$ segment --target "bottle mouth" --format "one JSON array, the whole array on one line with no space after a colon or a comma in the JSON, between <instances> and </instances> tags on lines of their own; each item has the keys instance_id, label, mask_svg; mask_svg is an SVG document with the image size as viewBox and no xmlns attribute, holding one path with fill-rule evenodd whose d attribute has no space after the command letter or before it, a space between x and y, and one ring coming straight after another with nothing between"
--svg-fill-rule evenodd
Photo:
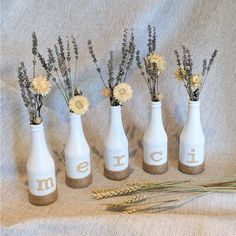
<instances>
[{"instance_id":1,"label":"bottle mouth","mask_svg":"<svg viewBox=\"0 0 236 236\"><path fill-rule=\"evenodd\" d=\"M113 111L117 111L121 110L121 106L119 105L115 106L110 106L110 109Z\"/></svg>"},{"instance_id":2,"label":"bottle mouth","mask_svg":"<svg viewBox=\"0 0 236 236\"><path fill-rule=\"evenodd\" d=\"M32 124L30 126L32 131L42 130L43 128L43 122L41 122L41 123L36 125Z\"/></svg>"},{"instance_id":3,"label":"bottle mouth","mask_svg":"<svg viewBox=\"0 0 236 236\"><path fill-rule=\"evenodd\" d=\"M70 118L74 118L74 119L82 117L81 116L81 115L73 113L74 112L70 112L69 114Z\"/></svg>"},{"instance_id":4,"label":"bottle mouth","mask_svg":"<svg viewBox=\"0 0 236 236\"><path fill-rule=\"evenodd\" d=\"M200 100L196 101L193 101L189 100L189 106L194 107L198 107L200 104Z\"/></svg>"},{"instance_id":5,"label":"bottle mouth","mask_svg":"<svg viewBox=\"0 0 236 236\"><path fill-rule=\"evenodd\" d=\"M151 106L152 107L161 107L161 101L152 101L150 102Z\"/></svg>"}]
</instances>

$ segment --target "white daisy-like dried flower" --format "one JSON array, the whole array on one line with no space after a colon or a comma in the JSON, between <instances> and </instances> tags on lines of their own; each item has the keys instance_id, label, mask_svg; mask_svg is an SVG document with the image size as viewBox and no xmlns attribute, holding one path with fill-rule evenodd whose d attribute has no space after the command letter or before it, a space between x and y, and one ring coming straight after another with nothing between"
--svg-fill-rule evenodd
<instances>
[{"instance_id":1,"label":"white daisy-like dried flower","mask_svg":"<svg viewBox=\"0 0 236 236\"><path fill-rule=\"evenodd\" d=\"M147 56L146 60L151 64L151 67L154 63L155 64L159 72L161 73L163 72L165 68L166 62L164 57L158 54L149 54L151 55Z\"/></svg>"},{"instance_id":2,"label":"white daisy-like dried flower","mask_svg":"<svg viewBox=\"0 0 236 236\"><path fill-rule=\"evenodd\" d=\"M163 97L163 96L160 92L156 97L158 101L161 101Z\"/></svg>"},{"instance_id":3,"label":"white daisy-like dried flower","mask_svg":"<svg viewBox=\"0 0 236 236\"><path fill-rule=\"evenodd\" d=\"M130 85L126 83L121 83L116 86L115 87L113 91L113 94L116 99L121 103L123 103L129 100L130 99L131 99L133 93L132 89Z\"/></svg>"},{"instance_id":4,"label":"white daisy-like dried flower","mask_svg":"<svg viewBox=\"0 0 236 236\"><path fill-rule=\"evenodd\" d=\"M181 67L176 68L175 72L174 73L175 77L179 80L184 80L185 76L186 78L187 73L182 64Z\"/></svg>"},{"instance_id":5,"label":"white daisy-like dried flower","mask_svg":"<svg viewBox=\"0 0 236 236\"><path fill-rule=\"evenodd\" d=\"M80 89L81 88L77 86L75 89L74 94L75 96L80 95L82 95L83 91L84 90Z\"/></svg>"},{"instance_id":6,"label":"white daisy-like dried flower","mask_svg":"<svg viewBox=\"0 0 236 236\"><path fill-rule=\"evenodd\" d=\"M49 94L51 90L51 84L49 80L45 77L41 76L37 76L39 77L34 78L32 82L32 87L33 91L35 94L39 94L43 96L45 96Z\"/></svg>"},{"instance_id":7,"label":"white daisy-like dried flower","mask_svg":"<svg viewBox=\"0 0 236 236\"><path fill-rule=\"evenodd\" d=\"M70 99L69 104L69 109L76 114L81 115L81 114L85 114L88 110L89 106L89 102L87 98L86 97L81 95L77 95Z\"/></svg>"},{"instance_id":8,"label":"white daisy-like dried flower","mask_svg":"<svg viewBox=\"0 0 236 236\"><path fill-rule=\"evenodd\" d=\"M199 76L201 75L195 74L191 77L191 85L196 88L200 88L202 81L201 77Z\"/></svg>"},{"instance_id":9,"label":"white daisy-like dried flower","mask_svg":"<svg viewBox=\"0 0 236 236\"><path fill-rule=\"evenodd\" d=\"M36 117L34 120L35 125L36 124L40 124L42 122L42 118L40 117Z\"/></svg>"},{"instance_id":10,"label":"white daisy-like dried flower","mask_svg":"<svg viewBox=\"0 0 236 236\"><path fill-rule=\"evenodd\" d=\"M110 88L104 88L102 92L102 95L105 97L110 97L112 93Z\"/></svg>"}]
</instances>

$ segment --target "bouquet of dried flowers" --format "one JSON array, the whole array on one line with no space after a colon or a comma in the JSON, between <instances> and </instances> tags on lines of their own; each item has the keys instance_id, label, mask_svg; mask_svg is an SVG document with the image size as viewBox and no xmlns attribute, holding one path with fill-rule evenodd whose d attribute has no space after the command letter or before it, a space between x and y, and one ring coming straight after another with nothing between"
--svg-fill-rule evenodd
<instances>
[{"instance_id":1,"label":"bouquet of dried flowers","mask_svg":"<svg viewBox=\"0 0 236 236\"><path fill-rule=\"evenodd\" d=\"M122 200L110 203L105 204L108 211L122 212L127 213L143 212L148 213L154 213L178 208L188 203L196 198L212 193L236 193L236 176L230 177L219 177L196 180L186 180L158 182L140 182L128 184L127 187L120 188L114 189L101 189L93 190L92 197L97 200L103 199L105 198L122 197ZM129 197L124 199L124 196L131 196Z\"/></svg>"},{"instance_id":2,"label":"bouquet of dried flowers","mask_svg":"<svg viewBox=\"0 0 236 236\"><path fill-rule=\"evenodd\" d=\"M21 62L19 67L18 68L18 80L21 90L21 94L25 105L27 109L28 110L30 123L34 125L40 124L42 121L41 115L42 101L43 96L45 96L49 93L51 89L51 85L49 80L45 77L41 76L36 77L36 73L37 53L37 47L38 45L36 35L33 31L32 36L32 43L33 65L33 73L32 77L33 79L31 81L30 77L27 72L24 62Z\"/></svg>"},{"instance_id":3,"label":"bouquet of dried flowers","mask_svg":"<svg viewBox=\"0 0 236 236\"><path fill-rule=\"evenodd\" d=\"M54 47L56 58L55 57L52 49L48 48L48 57L47 62L44 58L40 53L37 54L42 66L46 72L47 78L53 81L58 88L70 110L70 112L80 115L81 114L85 114L88 110L89 106L89 102L87 98L83 95L83 91L78 87L77 82L77 71L79 54L78 51L78 45L76 40L72 35L71 42L67 36L66 47L61 37L59 35L58 39L58 43L54 45ZM73 45L73 50L71 50L71 45ZM71 70L74 65L74 71Z\"/></svg>"},{"instance_id":4,"label":"bouquet of dried flowers","mask_svg":"<svg viewBox=\"0 0 236 236\"><path fill-rule=\"evenodd\" d=\"M177 79L183 81L184 85L187 90L189 97L191 101L198 101L199 99L200 93L202 90L211 67L217 54L217 50L214 51L209 61L206 59L203 60L201 76L200 74L193 74L193 62L191 56L190 50L186 47L182 45L183 56L182 57L182 62L181 60L178 52L176 49L174 52L176 56L177 62L177 67L174 74Z\"/></svg>"},{"instance_id":5,"label":"bouquet of dried flowers","mask_svg":"<svg viewBox=\"0 0 236 236\"><path fill-rule=\"evenodd\" d=\"M110 57L107 64L108 70L108 78L107 83L101 73L101 69L98 65L97 59L94 52L92 42L91 40L88 40L88 49L90 53L94 63L96 65L97 71L104 85L104 89L102 93L104 97L109 97L111 106L116 106L121 105L132 97L132 89L130 85L125 82L127 78L127 74L131 67L133 62L135 50L134 34L132 30L129 36L128 29L124 29L124 31L121 52L122 56L118 72L116 76L114 74L114 56L113 51L110 51Z\"/></svg>"},{"instance_id":6,"label":"bouquet of dried flowers","mask_svg":"<svg viewBox=\"0 0 236 236\"><path fill-rule=\"evenodd\" d=\"M136 53L136 57L137 65L141 72L141 74L148 87L151 97L152 102L161 101L162 97L162 95L159 90L159 81L160 75L164 72L166 63L164 57L156 53L156 31L155 27L150 27L152 26L148 25L148 42L147 44L148 48L148 52L146 56L147 57L142 60L144 61L145 71L144 71L140 56L141 53L139 49Z\"/></svg>"}]
</instances>

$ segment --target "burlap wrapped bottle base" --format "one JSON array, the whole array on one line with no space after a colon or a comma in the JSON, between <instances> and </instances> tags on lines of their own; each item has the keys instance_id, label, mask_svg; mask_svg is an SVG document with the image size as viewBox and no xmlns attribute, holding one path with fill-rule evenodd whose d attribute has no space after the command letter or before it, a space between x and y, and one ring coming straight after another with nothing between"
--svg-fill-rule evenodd
<instances>
[{"instance_id":1,"label":"burlap wrapped bottle base","mask_svg":"<svg viewBox=\"0 0 236 236\"><path fill-rule=\"evenodd\" d=\"M89 175L84 178L80 179L76 179L70 178L70 177L66 175L66 183L69 187L74 188L83 188L89 186L92 182L92 173L89 174Z\"/></svg>"},{"instance_id":2,"label":"burlap wrapped bottle base","mask_svg":"<svg viewBox=\"0 0 236 236\"><path fill-rule=\"evenodd\" d=\"M42 206L51 204L52 203L56 201L58 197L58 193L57 188L55 191L45 196L39 196L33 195L29 190L28 194L29 192L29 201L34 205Z\"/></svg>"},{"instance_id":3,"label":"burlap wrapped bottle base","mask_svg":"<svg viewBox=\"0 0 236 236\"><path fill-rule=\"evenodd\" d=\"M144 162L143 163L143 170L150 174L154 174L154 175L158 174L162 174L166 172L167 172L168 168L168 162L165 163L161 165L150 165Z\"/></svg>"},{"instance_id":4,"label":"burlap wrapped bottle base","mask_svg":"<svg viewBox=\"0 0 236 236\"><path fill-rule=\"evenodd\" d=\"M179 161L178 165L178 169L182 172L186 174L193 175L199 174L203 172L205 168L204 167L204 162L200 165L192 167L188 166L187 166L183 164Z\"/></svg>"},{"instance_id":5,"label":"burlap wrapped bottle base","mask_svg":"<svg viewBox=\"0 0 236 236\"><path fill-rule=\"evenodd\" d=\"M121 180L126 179L130 174L130 169L129 167L124 170L120 171L113 171L107 170L104 166L104 173L105 177L107 177L109 179L118 181Z\"/></svg>"}]
</instances>

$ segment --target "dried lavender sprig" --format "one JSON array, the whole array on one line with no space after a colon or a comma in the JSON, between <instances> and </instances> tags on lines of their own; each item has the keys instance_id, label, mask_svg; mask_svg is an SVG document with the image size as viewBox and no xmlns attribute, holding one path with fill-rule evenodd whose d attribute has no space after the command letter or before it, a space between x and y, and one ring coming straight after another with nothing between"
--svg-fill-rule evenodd
<instances>
[{"instance_id":1,"label":"dried lavender sprig","mask_svg":"<svg viewBox=\"0 0 236 236\"><path fill-rule=\"evenodd\" d=\"M185 47L187 60L187 64L189 69L189 76L192 76L193 62L191 56L190 50L189 49Z\"/></svg>"},{"instance_id":2,"label":"dried lavender sprig","mask_svg":"<svg viewBox=\"0 0 236 236\"><path fill-rule=\"evenodd\" d=\"M183 66L181 62L179 54L177 50L174 50L174 53L176 57L177 65L179 69L179 71L182 77L184 77L184 85L188 93L189 97L191 97L191 93L190 95L191 91L189 89L189 87L187 83L187 77L183 75L182 70L182 66Z\"/></svg>"},{"instance_id":3,"label":"dried lavender sprig","mask_svg":"<svg viewBox=\"0 0 236 236\"><path fill-rule=\"evenodd\" d=\"M174 54L176 55L177 64L180 69L182 64L181 62L179 54L177 50L174 50Z\"/></svg>"},{"instance_id":4,"label":"dried lavender sprig","mask_svg":"<svg viewBox=\"0 0 236 236\"><path fill-rule=\"evenodd\" d=\"M77 78L77 73L78 59L78 45L74 36L72 34L72 42L74 50L75 60L75 65L74 80L74 87L76 87L75 84L76 84L75 82Z\"/></svg>"},{"instance_id":5,"label":"dried lavender sprig","mask_svg":"<svg viewBox=\"0 0 236 236\"><path fill-rule=\"evenodd\" d=\"M48 68L47 64L43 56L39 53L37 54L42 66L47 73Z\"/></svg>"},{"instance_id":6,"label":"dried lavender sprig","mask_svg":"<svg viewBox=\"0 0 236 236\"><path fill-rule=\"evenodd\" d=\"M60 36L58 37L58 41L60 52L62 67L64 72L63 75L64 73L64 79L66 86L68 90L68 94L70 98L73 96L73 90L72 81L70 75L70 67L69 69L67 62L66 64L66 59L64 49L64 45L62 40Z\"/></svg>"},{"instance_id":7,"label":"dried lavender sprig","mask_svg":"<svg viewBox=\"0 0 236 236\"><path fill-rule=\"evenodd\" d=\"M21 90L22 97L26 107L30 112L30 109L34 108L34 100L33 95L30 90L30 82L28 77L27 74L24 63L22 62L21 62L19 67L18 68L18 80Z\"/></svg>"},{"instance_id":8,"label":"dried lavender sprig","mask_svg":"<svg viewBox=\"0 0 236 236\"><path fill-rule=\"evenodd\" d=\"M72 42L74 50L75 59L78 60L78 45L76 40L74 36L72 34L71 38L72 36Z\"/></svg>"},{"instance_id":9,"label":"dried lavender sprig","mask_svg":"<svg viewBox=\"0 0 236 236\"><path fill-rule=\"evenodd\" d=\"M71 59L70 46L69 40L67 38L67 58L66 56L67 63L67 67L69 80L71 84L72 90L73 91L74 91L76 87L75 82L74 80L72 84L71 69L70 63Z\"/></svg>"},{"instance_id":10,"label":"dried lavender sprig","mask_svg":"<svg viewBox=\"0 0 236 236\"><path fill-rule=\"evenodd\" d=\"M38 52L38 57L41 63L41 64L45 71L48 79L52 79L52 80L56 85L64 98L68 106L69 98L67 94L66 89L63 85L62 81L58 73L58 70L55 64L55 58L53 54L53 52L49 47L48 49L48 56L47 63L43 56L39 53ZM57 80L52 74L53 69L55 71L59 82L59 85L57 81ZM59 53L57 49L57 56L59 56Z\"/></svg>"},{"instance_id":11,"label":"dried lavender sprig","mask_svg":"<svg viewBox=\"0 0 236 236\"><path fill-rule=\"evenodd\" d=\"M190 52L188 48L183 45L181 45L182 47L183 54L182 58L182 62L180 62L180 60L179 55L177 59L177 55L175 52L177 60L177 64L179 67L181 72L181 66L183 66L183 67L186 72L186 77L184 79L184 86L186 87L190 100L194 100L196 99L192 91L191 87L191 83L192 69L193 65ZM196 93L195 95L197 95ZM177 50L176 51L177 53Z\"/></svg>"},{"instance_id":12,"label":"dried lavender sprig","mask_svg":"<svg viewBox=\"0 0 236 236\"><path fill-rule=\"evenodd\" d=\"M65 92L65 91L64 89L64 93L62 89L63 87L63 86L61 82L61 80L59 80L61 84L61 87L57 82L57 81L55 77L52 77L53 82L55 83L63 97L67 105L69 105L69 100Z\"/></svg>"},{"instance_id":13,"label":"dried lavender sprig","mask_svg":"<svg viewBox=\"0 0 236 236\"><path fill-rule=\"evenodd\" d=\"M216 50L215 49L212 55L210 61L209 59L209 63L207 67L207 71L210 71L210 69L213 63L218 51Z\"/></svg>"},{"instance_id":14,"label":"dried lavender sprig","mask_svg":"<svg viewBox=\"0 0 236 236\"><path fill-rule=\"evenodd\" d=\"M152 40L152 28L149 24L148 26L148 30L147 28L148 32L148 42L147 47L148 45L148 50L149 54L152 54L153 53Z\"/></svg>"},{"instance_id":15,"label":"dried lavender sprig","mask_svg":"<svg viewBox=\"0 0 236 236\"><path fill-rule=\"evenodd\" d=\"M201 72L202 77L204 77L206 73L207 69L207 59L204 59L203 61L202 70L202 74Z\"/></svg>"},{"instance_id":16,"label":"dried lavender sprig","mask_svg":"<svg viewBox=\"0 0 236 236\"><path fill-rule=\"evenodd\" d=\"M64 45L62 40L60 36L58 38L59 51L57 45L54 45L55 50L58 62L59 68L61 72L61 74L63 78L66 90L67 90L67 94L69 98L72 98L73 94L72 82L69 73L69 69L67 65L66 60L64 49Z\"/></svg>"},{"instance_id":17,"label":"dried lavender sprig","mask_svg":"<svg viewBox=\"0 0 236 236\"><path fill-rule=\"evenodd\" d=\"M156 33L156 29L153 25L152 30L153 28L152 42L152 46L153 54L155 52L156 48L156 41L157 43L156 37L157 39Z\"/></svg>"},{"instance_id":18,"label":"dried lavender sprig","mask_svg":"<svg viewBox=\"0 0 236 236\"><path fill-rule=\"evenodd\" d=\"M101 79L105 87L107 87L107 86L103 77L101 73L101 68L98 66L97 61L93 48L92 41L90 40L88 40L88 49L95 65L96 65L97 71L98 72Z\"/></svg>"},{"instance_id":19,"label":"dried lavender sprig","mask_svg":"<svg viewBox=\"0 0 236 236\"><path fill-rule=\"evenodd\" d=\"M203 77L203 82L199 92L199 95L202 90L204 86L206 79L208 75L208 71L209 72L211 67L213 64L214 60L217 55L217 52L219 51L215 50L214 51L212 55L206 68L206 73L204 79Z\"/></svg>"},{"instance_id":20,"label":"dried lavender sprig","mask_svg":"<svg viewBox=\"0 0 236 236\"><path fill-rule=\"evenodd\" d=\"M141 64L140 54L141 54L140 50L137 50L136 55L136 59L137 65L140 70L142 76L144 80L148 87L149 91L151 90L150 87L150 86L147 79L145 75L145 72L143 71L142 62Z\"/></svg>"},{"instance_id":21,"label":"dried lavender sprig","mask_svg":"<svg viewBox=\"0 0 236 236\"><path fill-rule=\"evenodd\" d=\"M123 78L123 82L125 82L127 77L128 72L130 69L133 63L134 56L135 52L135 44L134 42L135 38L134 33L132 30L130 37L128 51L128 57L129 55L125 69L125 73Z\"/></svg>"},{"instance_id":22,"label":"dried lavender sprig","mask_svg":"<svg viewBox=\"0 0 236 236\"><path fill-rule=\"evenodd\" d=\"M31 83L27 74L27 72L25 66L23 62L21 62L19 67L18 70L18 81L21 88L21 92L23 100L28 111L29 115L29 119L31 124L34 124L34 121L36 117L40 117L40 111L42 103L40 98L39 97L39 95L35 95L31 90Z\"/></svg>"},{"instance_id":23,"label":"dried lavender sprig","mask_svg":"<svg viewBox=\"0 0 236 236\"><path fill-rule=\"evenodd\" d=\"M140 70L141 74L145 81L148 87L152 102L153 101L160 101L159 82L159 78L160 72L156 63L150 63L150 61L146 59L151 55L155 53L157 43L156 28L153 26L148 25L147 31L148 33L147 41L148 52L145 59L143 57L145 72L142 68L142 65L140 57L140 54L139 49L136 53L136 57L137 65Z\"/></svg>"},{"instance_id":24,"label":"dried lavender sprig","mask_svg":"<svg viewBox=\"0 0 236 236\"><path fill-rule=\"evenodd\" d=\"M114 69L113 65L114 61L113 55L113 51L110 51L110 58L109 58L107 66L108 66L108 72L109 78L108 80L109 88L112 89L112 84L114 79L113 75L114 73Z\"/></svg>"},{"instance_id":25,"label":"dried lavender sprig","mask_svg":"<svg viewBox=\"0 0 236 236\"><path fill-rule=\"evenodd\" d=\"M126 27L124 30L122 42L122 46L121 50L122 56L121 61L119 65L119 69L118 74L116 78L117 81L120 82L122 81L122 77L124 74L125 67L127 62L128 48L128 30Z\"/></svg>"},{"instance_id":26,"label":"dried lavender sprig","mask_svg":"<svg viewBox=\"0 0 236 236\"><path fill-rule=\"evenodd\" d=\"M35 57L37 54L37 49L38 43L37 39L36 34L34 31L32 34L32 53Z\"/></svg>"},{"instance_id":27,"label":"dried lavender sprig","mask_svg":"<svg viewBox=\"0 0 236 236\"><path fill-rule=\"evenodd\" d=\"M110 102L112 106L116 106L121 104L120 103L117 99L114 98L113 94L113 90L116 85L125 81L127 77L127 74L131 67L133 62L135 50L134 38L134 34L132 31L129 38L128 35L128 29L124 29L124 32L122 41L121 54L122 54L121 58L121 62L120 62L118 71L117 76L114 76L113 59L113 53L114 52L110 53L110 57L107 64L108 68L108 76L109 74L108 83L108 87L107 85L101 73L101 69L98 65L97 63L97 59L94 52L93 47L91 40L88 40L88 49L95 64L100 77L103 83L106 88L109 87L111 89Z\"/></svg>"},{"instance_id":28,"label":"dried lavender sprig","mask_svg":"<svg viewBox=\"0 0 236 236\"><path fill-rule=\"evenodd\" d=\"M67 40L67 60L68 62L71 61L71 57L70 48L70 44L68 38Z\"/></svg>"},{"instance_id":29,"label":"dried lavender sprig","mask_svg":"<svg viewBox=\"0 0 236 236\"><path fill-rule=\"evenodd\" d=\"M33 62L33 78L35 78L35 68L36 62L37 48L38 44L36 34L34 31L32 34L32 46Z\"/></svg>"}]
</instances>

